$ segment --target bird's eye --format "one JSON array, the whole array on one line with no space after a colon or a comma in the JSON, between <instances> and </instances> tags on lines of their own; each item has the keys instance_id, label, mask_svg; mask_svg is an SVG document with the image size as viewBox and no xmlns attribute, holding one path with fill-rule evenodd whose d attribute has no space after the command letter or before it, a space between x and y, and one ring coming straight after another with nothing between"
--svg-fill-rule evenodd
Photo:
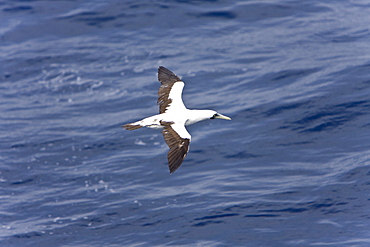
<instances>
[{"instance_id":1,"label":"bird's eye","mask_svg":"<svg viewBox=\"0 0 370 247\"><path fill-rule=\"evenodd\" d=\"M210 119L215 119L217 115L218 114L214 114Z\"/></svg>"}]
</instances>

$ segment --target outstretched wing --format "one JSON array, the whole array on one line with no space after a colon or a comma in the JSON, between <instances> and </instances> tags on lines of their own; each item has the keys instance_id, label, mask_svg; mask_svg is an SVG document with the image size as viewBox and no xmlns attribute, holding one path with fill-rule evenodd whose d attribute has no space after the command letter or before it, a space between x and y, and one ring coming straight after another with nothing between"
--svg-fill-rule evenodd
<instances>
[{"instance_id":1,"label":"outstretched wing","mask_svg":"<svg viewBox=\"0 0 370 247\"><path fill-rule=\"evenodd\" d=\"M182 99L182 92L184 84L178 76L171 71L161 65L158 69L158 79L161 83L158 93L158 98L157 103L159 106L159 113L163 113L172 108L170 107L174 107L174 109L178 109L185 108Z\"/></svg>"},{"instance_id":2,"label":"outstretched wing","mask_svg":"<svg viewBox=\"0 0 370 247\"><path fill-rule=\"evenodd\" d=\"M184 124L180 124L171 122L165 122L161 121L161 123L164 127L162 133L164 137L166 143L170 149L168 153L168 162L170 173L175 172L179 168L187 154L189 150L189 146L191 137L185 128Z\"/></svg>"}]
</instances>

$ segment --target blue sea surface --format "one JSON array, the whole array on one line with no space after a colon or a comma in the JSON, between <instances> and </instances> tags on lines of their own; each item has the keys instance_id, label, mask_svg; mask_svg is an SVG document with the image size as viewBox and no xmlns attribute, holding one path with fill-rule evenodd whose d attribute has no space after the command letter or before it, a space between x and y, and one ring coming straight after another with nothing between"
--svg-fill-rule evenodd
<instances>
[{"instance_id":1,"label":"blue sea surface","mask_svg":"<svg viewBox=\"0 0 370 247\"><path fill-rule=\"evenodd\" d=\"M79 247L158 246L244 246L252 247L311 246L370 247L370 4L366 0L310 1L286 0L241 1L211 0L154 0L132 1L71 0L67 1L7 0L0 3L0 246L8 247L47 246ZM209 120L188 127L192 140L189 153L181 167L173 174L169 173L167 163L167 147L159 130L145 129L126 131L120 126L157 113L157 66L164 66L181 76L185 83L183 98L187 108L212 109L231 117L233 121Z\"/></svg>"}]
</instances>

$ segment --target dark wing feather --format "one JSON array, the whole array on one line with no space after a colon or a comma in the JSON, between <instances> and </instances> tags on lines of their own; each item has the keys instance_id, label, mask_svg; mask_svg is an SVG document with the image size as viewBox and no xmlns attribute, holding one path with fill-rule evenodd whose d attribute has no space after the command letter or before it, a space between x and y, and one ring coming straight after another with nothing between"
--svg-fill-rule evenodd
<instances>
[{"instance_id":1,"label":"dark wing feather","mask_svg":"<svg viewBox=\"0 0 370 247\"><path fill-rule=\"evenodd\" d=\"M170 149L168 153L168 162L170 173L174 172L179 168L187 154L189 149L190 139L186 138L181 138L179 135L170 125L174 123L163 122L163 120L161 123L164 127L162 133L164 137L166 143L169 147Z\"/></svg>"},{"instance_id":2,"label":"dark wing feather","mask_svg":"<svg viewBox=\"0 0 370 247\"><path fill-rule=\"evenodd\" d=\"M168 98L171 90L174 83L181 80L178 76L171 71L166 68L162 66L161 65L158 69L158 79L161 83L161 85L158 91L158 98L157 103L159 106L159 113L163 113L165 112L167 107L171 104L172 100Z\"/></svg>"},{"instance_id":3,"label":"dark wing feather","mask_svg":"<svg viewBox=\"0 0 370 247\"><path fill-rule=\"evenodd\" d=\"M162 85L165 84L172 84L178 81L182 81L181 80L178 76L168 69L162 66L161 65L158 69L158 79L161 83Z\"/></svg>"}]
</instances>

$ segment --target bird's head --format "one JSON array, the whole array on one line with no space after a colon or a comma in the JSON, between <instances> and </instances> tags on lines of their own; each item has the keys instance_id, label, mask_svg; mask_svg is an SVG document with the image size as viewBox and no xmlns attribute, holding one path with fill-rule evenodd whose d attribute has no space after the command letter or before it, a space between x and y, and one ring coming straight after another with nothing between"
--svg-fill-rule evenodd
<instances>
[{"instance_id":1,"label":"bird's head","mask_svg":"<svg viewBox=\"0 0 370 247\"><path fill-rule=\"evenodd\" d=\"M222 119L230 120L232 119L228 117L216 112L217 111L209 110L190 110L191 112L190 116L189 114L189 119L187 120L186 125L190 125L195 123L201 121L209 119L217 119L215 118Z\"/></svg>"},{"instance_id":2,"label":"bird's head","mask_svg":"<svg viewBox=\"0 0 370 247\"><path fill-rule=\"evenodd\" d=\"M220 119L231 120L231 118L221 114L217 112L213 111L213 115L209 118L212 119Z\"/></svg>"}]
</instances>

